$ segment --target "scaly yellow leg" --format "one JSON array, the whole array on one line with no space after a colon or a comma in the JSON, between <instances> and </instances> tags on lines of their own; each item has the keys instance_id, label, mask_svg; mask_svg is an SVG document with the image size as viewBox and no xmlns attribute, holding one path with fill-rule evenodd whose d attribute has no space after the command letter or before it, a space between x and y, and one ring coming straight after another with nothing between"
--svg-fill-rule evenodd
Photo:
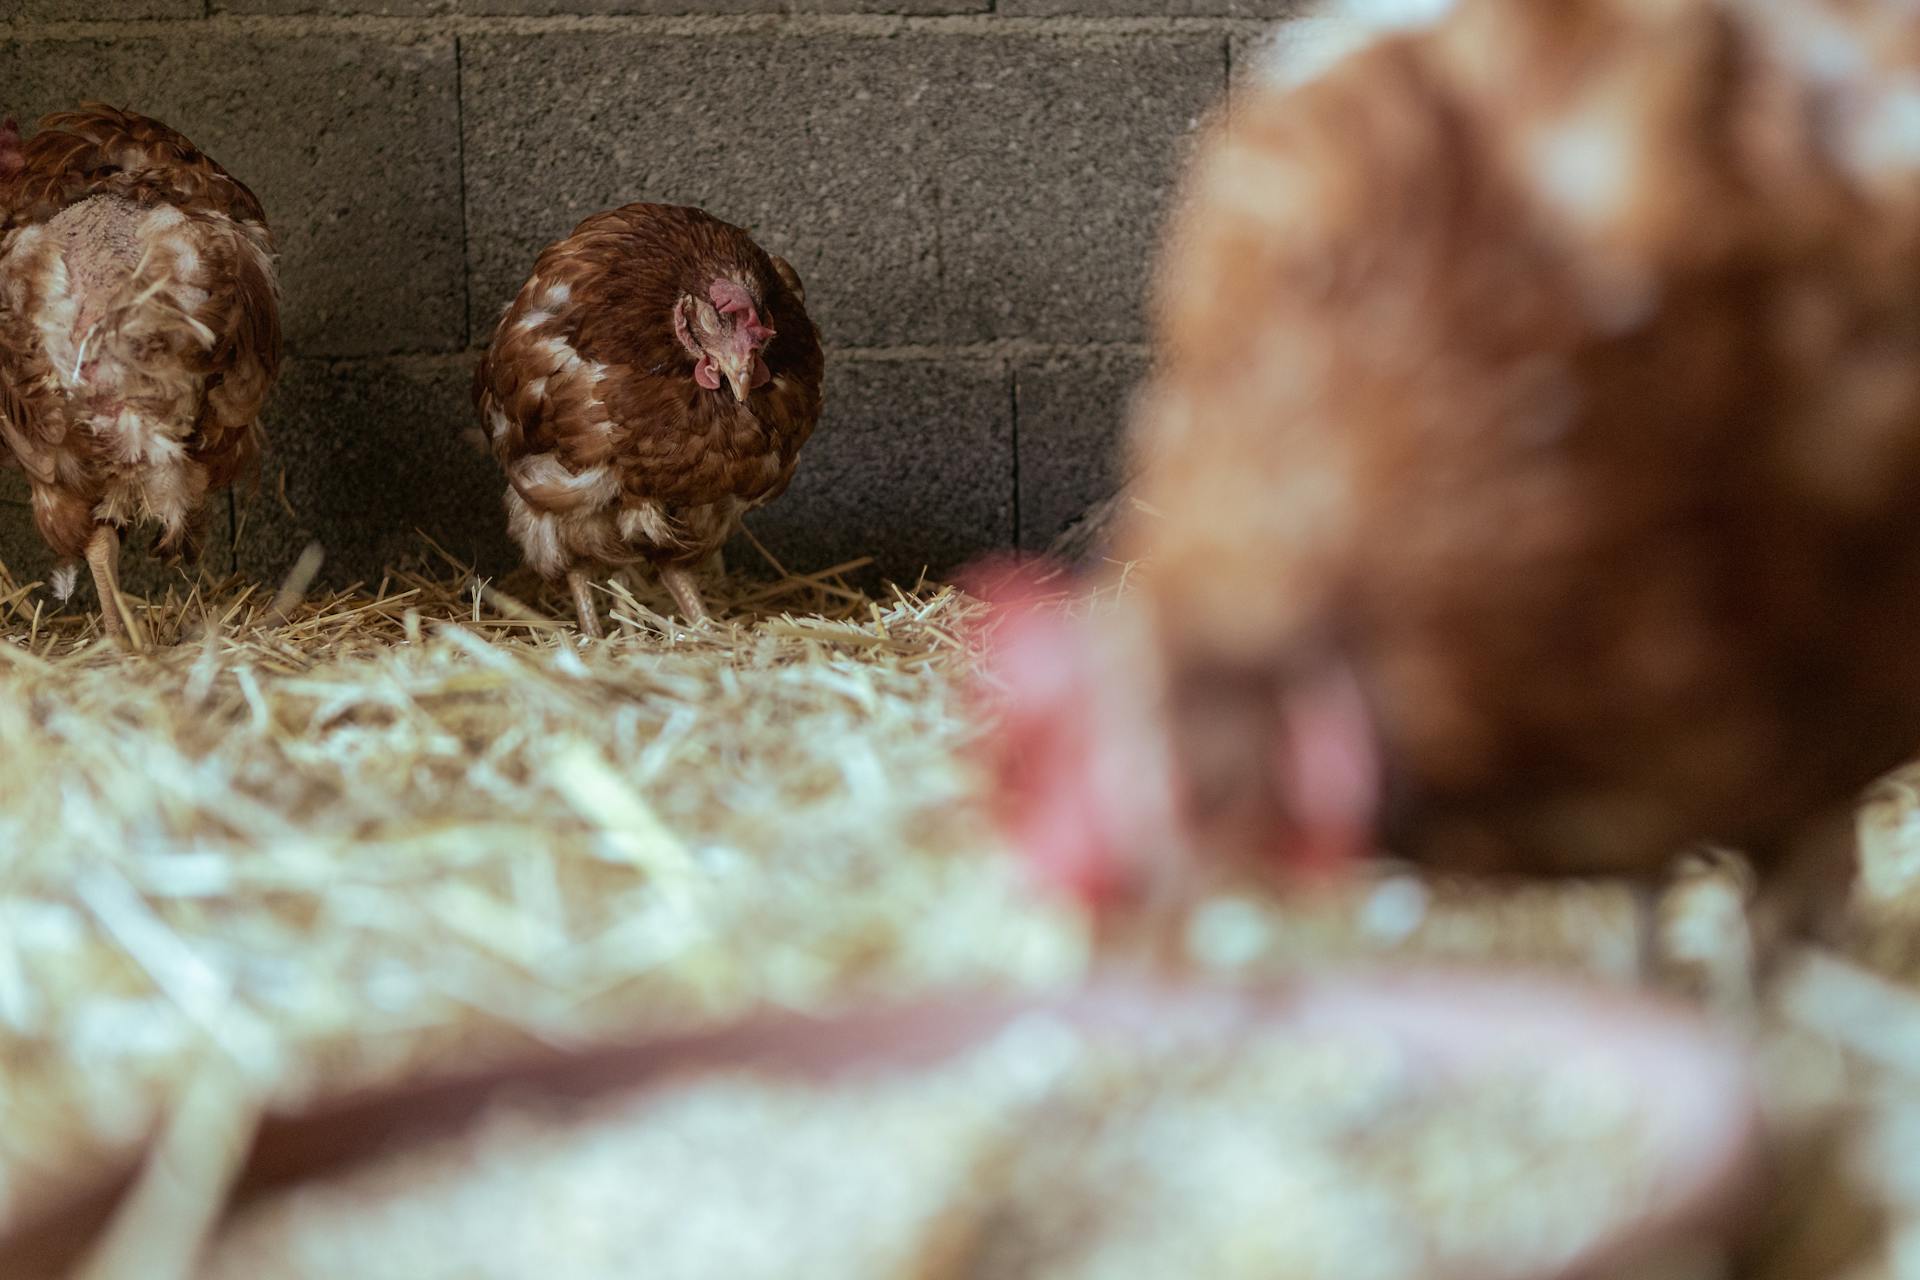
<instances>
[{"instance_id":1,"label":"scaly yellow leg","mask_svg":"<svg viewBox=\"0 0 1920 1280\"><path fill-rule=\"evenodd\" d=\"M567 574L568 585L575 605L579 628L582 635L592 639L600 639L603 635L596 609L591 597L588 576L584 570L572 569Z\"/></svg>"},{"instance_id":2,"label":"scaly yellow leg","mask_svg":"<svg viewBox=\"0 0 1920 1280\"><path fill-rule=\"evenodd\" d=\"M693 574L685 568L669 565L660 570L661 581L672 596L686 622L696 625L706 621L709 616Z\"/></svg>"},{"instance_id":3,"label":"scaly yellow leg","mask_svg":"<svg viewBox=\"0 0 1920 1280\"><path fill-rule=\"evenodd\" d=\"M95 530L86 548L86 559L99 596L103 630L108 637L123 641L136 650L143 647L137 625L131 615L119 586L117 569L120 549L120 536L117 530L107 525L99 525Z\"/></svg>"}]
</instances>

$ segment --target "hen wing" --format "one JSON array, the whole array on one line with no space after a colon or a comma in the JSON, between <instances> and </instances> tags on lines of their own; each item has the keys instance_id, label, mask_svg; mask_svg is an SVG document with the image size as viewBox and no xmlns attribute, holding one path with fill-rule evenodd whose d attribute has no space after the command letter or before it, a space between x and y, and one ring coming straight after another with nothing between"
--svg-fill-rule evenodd
<instances>
[{"instance_id":1,"label":"hen wing","mask_svg":"<svg viewBox=\"0 0 1920 1280\"><path fill-rule=\"evenodd\" d=\"M73 111L48 116L21 148L18 172L8 190L5 209L0 211L0 229L46 220L70 204L96 194L116 194L141 204L162 200L185 209L218 213L238 222L266 226L265 212L254 193L177 131L153 119L97 103L88 103Z\"/></svg>"},{"instance_id":2,"label":"hen wing","mask_svg":"<svg viewBox=\"0 0 1920 1280\"><path fill-rule=\"evenodd\" d=\"M805 288L796 271L787 260L777 255L769 255L774 270L782 282L791 293L795 302L803 305L805 301Z\"/></svg>"},{"instance_id":3,"label":"hen wing","mask_svg":"<svg viewBox=\"0 0 1920 1280\"><path fill-rule=\"evenodd\" d=\"M577 509L598 497L602 504L612 497L603 472L613 453L616 432L599 390L611 371L582 357L577 345L577 316L570 304L591 288L595 264L579 257L556 255L541 263L504 314L495 337L476 370L473 399L492 448L520 497L538 509L557 512Z\"/></svg>"},{"instance_id":4,"label":"hen wing","mask_svg":"<svg viewBox=\"0 0 1920 1280\"><path fill-rule=\"evenodd\" d=\"M18 466L39 483L51 483L54 478L54 457L37 426L37 420L17 382L14 353L0 347L0 447L0 460ZM0 313L0 344L5 342L5 316Z\"/></svg>"},{"instance_id":5,"label":"hen wing","mask_svg":"<svg viewBox=\"0 0 1920 1280\"><path fill-rule=\"evenodd\" d=\"M280 367L282 352L277 280L265 232L221 216L192 219L185 226L195 242L200 269L195 282L205 296L190 317L204 345L200 371L206 380L201 410L195 425L194 454L211 469L210 482L217 487L230 483L251 466L259 451L258 415Z\"/></svg>"}]
</instances>

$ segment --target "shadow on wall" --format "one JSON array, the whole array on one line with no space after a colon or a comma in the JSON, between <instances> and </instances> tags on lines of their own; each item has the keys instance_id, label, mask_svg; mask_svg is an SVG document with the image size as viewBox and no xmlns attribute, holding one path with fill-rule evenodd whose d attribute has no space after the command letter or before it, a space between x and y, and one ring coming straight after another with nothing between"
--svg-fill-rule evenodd
<instances>
[{"instance_id":1,"label":"shadow on wall","mask_svg":"<svg viewBox=\"0 0 1920 1280\"><path fill-rule=\"evenodd\" d=\"M518 565L518 553L507 538L501 500L505 483L494 460L477 446L469 394L473 355L339 362L289 360L265 416L269 449L257 493L241 492L237 568L257 581L278 582L310 540L328 552L320 581L336 586L424 554L421 532L485 574L501 575ZM913 360L853 359L830 365L827 386L833 420L814 437L787 496L747 519L762 543L790 569L805 572L882 551L880 573L909 582L924 569L944 570L975 553L981 529L1012 528L1011 495L1001 480L1012 467L1010 371L1004 361L987 359L929 364ZM51 559L33 531L24 486L16 472L0 472L0 556L18 576L45 579ZM180 579L143 555L144 543L129 545L128 588L150 593ZM208 567L223 571L236 560L223 505L210 513ZM750 568L761 558L744 544L729 551L730 563Z\"/></svg>"},{"instance_id":2,"label":"shadow on wall","mask_svg":"<svg viewBox=\"0 0 1920 1280\"><path fill-rule=\"evenodd\" d=\"M519 563L504 527L502 473L476 442L469 392L474 357L334 363L291 361L269 412L271 449L262 492L251 504L241 542L240 567L265 579L285 571L308 540L320 540L335 571L322 576L336 583L362 566L396 563L422 550L416 528L482 572L501 574ZM852 360L830 367L826 391L834 415L809 444L789 494L747 521L769 550L795 571L821 568L885 548L899 549L881 566L888 575L910 579L929 564L944 569L971 554L981 528L1011 527L1011 500L1000 481L1012 465L1008 373L998 360L932 366L910 361ZM944 469L928 465L927 438L938 436L949 458L964 444L972 464ZM290 514L273 494L283 472ZM759 557L735 551L730 559L745 566Z\"/></svg>"}]
</instances>

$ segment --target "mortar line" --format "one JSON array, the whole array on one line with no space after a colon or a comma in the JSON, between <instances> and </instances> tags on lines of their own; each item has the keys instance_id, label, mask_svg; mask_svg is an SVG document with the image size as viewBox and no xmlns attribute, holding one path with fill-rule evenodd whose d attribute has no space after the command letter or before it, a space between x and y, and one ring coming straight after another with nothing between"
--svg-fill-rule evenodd
<instances>
[{"instance_id":1,"label":"mortar line","mask_svg":"<svg viewBox=\"0 0 1920 1280\"><path fill-rule=\"evenodd\" d=\"M465 141L464 107L465 103L464 70L464 37L456 32L453 43L454 53L456 136L456 156L462 256L462 303L460 323L463 347L471 347L473 340L471 308L472 276Z\"/></svg>"},{"instance_id":2,"label":"mortar line","mask_svg":"<svg viewBox=\"0 0 1920 1280\"><path fill-rule=\"evenodd\" d=\"M946 267L944 247L944 189L940 177L941 163L936 159L930 178L931 187L932 245L935 262L935 296L938 301L938 317L943 325L950 319L951 299L946 286Z\"/></svg>"},{"instance_id":3,"label":"mortar line","mask_svg":"<svg viewBox=\"0 0 1920 1280\"><path fill-rule=\"evenodd\" d=\"M176 34L184 21L204 23L196 35L230 35L287 38L360 35L399 40L425 40L453 35L638 34L663 37L770 34L890 38L903 33L968 38L1005 36L1139 38L1261 33L1285 18L1183 17L1110 17L1094 15L1007 16L994 9L975 13L911 15L829 13L798 9L805 0L787 0L792 8L759 13L699 15L615 14L387 16L370 14L290 15L241 14L213 9L212 0L203 0L203 15L197 18L124 20L39 19L4 24L10 40L128 40Z\"/></svg>"}]
</instances>

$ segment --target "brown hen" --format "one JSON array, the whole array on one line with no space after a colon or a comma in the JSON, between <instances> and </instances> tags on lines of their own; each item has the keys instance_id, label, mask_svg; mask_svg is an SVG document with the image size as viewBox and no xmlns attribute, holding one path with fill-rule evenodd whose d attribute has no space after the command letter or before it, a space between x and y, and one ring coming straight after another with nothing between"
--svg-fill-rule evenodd
<instances>
[{"instance_id":1,"label":"brown hen","mask_svg":"<svg viewBox=\"0 0 1920 1280\"><path fill-rule=\"evenodd\" d=\"M1419 27L1312 45L1317 64L1241 94L1203 142L1170 236L1155 301L1156 373L1136 428L1137 497L1118 536L1154 632L1151 710L1167 727L1186 843L1259 861L1305 848L1348 849L1356 827L1391 852L1453 870L1651 875L1692 842L1731 843L1777 876L1861 789L1920 747L1920 139L1911 87L1920 71L1920 8L1794 0L1735 6L1696 0L1460 0ZM1154 789L1145 782L1100 792L1113 804ZM1057 786L1087 786L1055 752ZM1830 862L1812 883L1845 886Z\"/></svg>"},{"instance_id":2,"label":"brown hen","mask_svg":"<svg viewBox=\"0 0 1920 1280\"><path fill-rule=\"evenodd\" d=\"M473 384L476 407L510 485L505 496L509 527L529 565L549 581L568 581L584 633L600 634L588 583L590 574L642 563L653 565L688 621L704 620L706 611L691 570L735 533L742 514L784 493L822 406L823 355L797 273L783 260L765 253L744 231L692 207L634 204L592 216L540 255L531 275L504 313Z\"/></svg>"},{"instance_id":3,"label":"brown hen","mask_svg":"<svg viewBox=\"0 0 1920 1280\"><path fill-rule=\"evenodd\" d=\"M258 416L278 370L281 346L272 241L261 205L251 191L177 132L153 119L90 103L73 112L49 116L25 143L11 121L0 127L0 456L28 475L35 524L60 561L53 581L64 599L84 556L100 594L104 628L125 635L131 624L118 588L117 563L122 534L137 521L158 525L157 550L191 560L200 550L207 498L256 463L260 444Z\"/></svg>"}]
</instances>

